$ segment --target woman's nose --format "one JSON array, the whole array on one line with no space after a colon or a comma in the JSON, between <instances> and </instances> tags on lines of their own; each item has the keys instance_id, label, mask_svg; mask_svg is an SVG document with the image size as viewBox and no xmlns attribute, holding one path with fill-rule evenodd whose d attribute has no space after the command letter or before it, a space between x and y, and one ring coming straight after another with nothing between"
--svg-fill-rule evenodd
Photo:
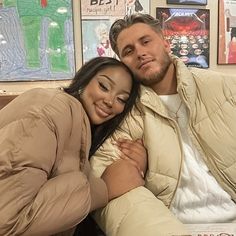
<instances>
[{"instance_id":1,"label":"woman's nose","mask_svg":"<svg viewBox=\"0 0 236 236\"><path fill-rule=\"evenodd\" d=\"M108 98L108 97L104 99L104 102L108 107L112 107L114 99L111 97Z\"/></svg>"}]
</instances>

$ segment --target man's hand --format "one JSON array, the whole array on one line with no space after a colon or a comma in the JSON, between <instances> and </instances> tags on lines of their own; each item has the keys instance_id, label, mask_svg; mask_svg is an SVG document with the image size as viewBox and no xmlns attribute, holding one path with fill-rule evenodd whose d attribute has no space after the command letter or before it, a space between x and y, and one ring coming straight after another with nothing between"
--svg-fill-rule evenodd
<instances>
[{"instance_id":1,"label":"man's hand","mask_svg":"<svg viewBox=\"0 0 236 236\"><path fill-rule=\"evenodd\" d=\"M143 186L145 182L140 174L140 172L135 165L133 165L129 160L125 160L121 159L119 160L114 162L114 163L107 167L101 177L103 179L107 186L108 190L108 196L109 200L111 200L122 195L127 192L137 187L142 186Z\"/></svg>"},{"instance_id":2,"label":"man's hand","mask_svg":"<svg viewBox=\"0 0 236 236\"><path fill-rule=\"evenodd\" d=\"M143 176L144 178L144 173L146 173L147 167L147 151L144 146L143 143L142 139L138 139L134 141L133 140L123 139L118 139L116 142L116 144L121 152L120 158L127 160L130 160L133 164L137 166L138 170L139 169Z\"/></svg>"}]
</instances>

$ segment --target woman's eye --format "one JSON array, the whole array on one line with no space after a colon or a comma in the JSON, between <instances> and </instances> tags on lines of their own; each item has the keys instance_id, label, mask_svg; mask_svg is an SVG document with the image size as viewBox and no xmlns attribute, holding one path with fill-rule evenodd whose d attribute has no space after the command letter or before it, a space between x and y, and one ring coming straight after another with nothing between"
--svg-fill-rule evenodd
<instances>
[{"instance_id":1,"label":"woman's eye","mask_svg":"<svg viewBox=\"0 0 236 236\"><path fill-rule=\"evenodd\" d=\"M100 88L104 91L108 91L109 90L103 83L99 82L99 84Z\"/></svg>"},{"instance_id":2,"label":"woman's eye","mask_svg":"<svg viewBox=\"0 0 236 236\"><path fill-rule=\"evenodd\" d=\"M126 104L127 100L127 99L120 98L118 97L117 99L120 103L125 104Z\"/></svg>"}]
</instances>

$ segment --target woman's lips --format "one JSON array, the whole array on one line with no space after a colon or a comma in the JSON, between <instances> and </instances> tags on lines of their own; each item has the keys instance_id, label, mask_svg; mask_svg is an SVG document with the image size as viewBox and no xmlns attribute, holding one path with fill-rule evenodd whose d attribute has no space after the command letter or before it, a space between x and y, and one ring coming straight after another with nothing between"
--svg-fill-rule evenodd
<instances>
[{"instance_id":1,"label":"woman's lips","mask_svg":"<svg viewBox=\"0 0 236 236\"><path fill-rule=\"evenodd\" d=\"M96 113L101 117L107 118L111 113L104 108L98 106L98 105L94 106L96 107Z\"/></svg>"}]
</instances>

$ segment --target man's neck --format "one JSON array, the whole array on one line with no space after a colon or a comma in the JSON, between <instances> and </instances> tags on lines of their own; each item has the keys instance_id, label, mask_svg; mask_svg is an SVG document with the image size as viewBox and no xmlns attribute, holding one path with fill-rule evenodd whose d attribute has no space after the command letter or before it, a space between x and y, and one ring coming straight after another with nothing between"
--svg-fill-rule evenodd
<instances>
[{"instance_id":1,"label":"man's neck","mask_svg":"<svg viewBox=\"0 0 236 236\"><path fill-rule=\"evenodd\" d=\"M177 92L177 81L175 71L175 67L173 63L171 63L164 77L159 83L155 84L152 88L158 95L167 95L176 94Z\"/></svg>"}]
</instances>

